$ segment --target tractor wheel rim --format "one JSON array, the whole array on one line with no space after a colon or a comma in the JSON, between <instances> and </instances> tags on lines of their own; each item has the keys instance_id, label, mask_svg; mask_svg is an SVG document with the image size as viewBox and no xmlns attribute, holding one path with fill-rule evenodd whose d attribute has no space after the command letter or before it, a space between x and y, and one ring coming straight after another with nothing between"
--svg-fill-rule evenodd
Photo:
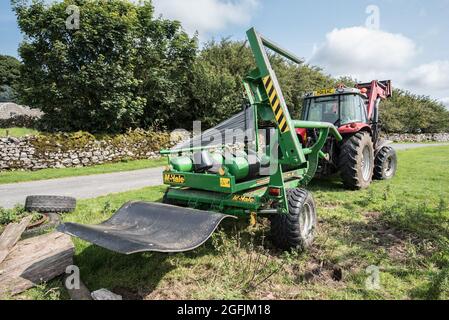
<instances>
[{"instance_id":1,"label":"tractor wheel rim","mask_svg":"<svg viewBox=\"0 0 449 320\"><path fill-rule=\"evenodd\" d=\"M300 220L301 234L303 238L307 238L312 230L313 228L313 220L312 209L309 204L304 204L303 208L303 212L300 218Z\"/></svg>"},{"instance_id":2,"label":"tractor wheel rim","mask_svg":"<svg viewBox=\"0 0 449 320\"><path fill-rule=\"evenodd\" d=\"M390 156L386 159L385 176L388 177L392 176L393 172L394 172L395 166L394 162L391 156Z\"/></svg>"},{"instance_id":3,"label":"tractor wheel rim","mask_svg":"<svg viewBox=\"0 0 449 320\"><path fill-rule=\"evenodd\" d=\"M370 176L371 170L371 155L370 150L368 146L365 146L362 153L362 159L361 163L362 169L362 175L364 180L367 181L368 181Z\"/></svg>"}]
</instances>

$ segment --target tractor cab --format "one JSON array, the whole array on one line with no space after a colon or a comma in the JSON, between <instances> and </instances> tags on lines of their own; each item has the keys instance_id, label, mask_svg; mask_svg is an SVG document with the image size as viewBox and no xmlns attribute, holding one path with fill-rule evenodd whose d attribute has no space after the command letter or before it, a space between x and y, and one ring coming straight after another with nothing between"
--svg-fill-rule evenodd
<instances>
[{"instance_id":1,"label":"tractor cab","mask_svg":"<svg viewBox=\"0 0 449 320\"><path fill-rule=\"evenodd\" d=\"M345 126L356 123L368 124L367 105L367 97L359 89L351 88L341 88L339 89L331 89L316 91L310 94L305 97L302 118L303 120L312 121L327 122L339 127Z\"/></svg>"}]
</instances>

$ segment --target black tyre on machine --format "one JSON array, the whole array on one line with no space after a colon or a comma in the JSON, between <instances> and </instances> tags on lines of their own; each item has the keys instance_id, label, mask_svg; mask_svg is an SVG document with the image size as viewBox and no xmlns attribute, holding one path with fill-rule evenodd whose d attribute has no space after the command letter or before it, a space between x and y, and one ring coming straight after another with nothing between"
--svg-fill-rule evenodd
<instances>
[{"instance_id":1,"label":"black tyre on machine","mask_svg":"<svg viewBox=\"0 0 449 320\"><path fill-rule=\"evenodd\" d=\"M370 134L366 132L359 132L343 141L343 144L340 150L339 161L339 165L340 175L345 186L350 189L364 189L369 187L372 181L374 166L374 149L372 140Z\"/></svg>"},{"instance_id":2,"label":"black tyre on machine","mask_svg":"<svg viewBox=\"0 0 449 320\"><path fill-rule=\"evenodd\" d=\"M397 169L397 156L396 152L393 148L389 146L385 146L378 152L375 159L374 174L374 179L381 180L387 180L391 179L395 176Z\"/></svg>"},{"instance_id":3,"label":"black tyre on machine","mask_svg":"<svg viewBox=\"0 0 449 320\"><path fill-rule=\"evenodd\" d=\"M297 249L304 250L312 245L315 235L317 222L316 207L315 202L310 192L304 189L298 188L287 190L288 206L289 210L288 214L275 214L270 217L271 225L271 237L274 245L279 248L284 250Z\"/></svg>"}]
</instances>

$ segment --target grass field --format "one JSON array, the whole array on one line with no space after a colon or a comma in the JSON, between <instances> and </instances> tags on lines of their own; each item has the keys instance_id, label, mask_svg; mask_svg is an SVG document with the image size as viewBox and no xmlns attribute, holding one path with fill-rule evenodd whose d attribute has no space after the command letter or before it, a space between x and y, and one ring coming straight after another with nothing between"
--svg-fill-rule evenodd
<instances>
[{"instance_id":1,"label":"grass field","mask_svg":"<svg viewBox=\"0 0 449 320\"><path fill-rule=\"evenodd\" d=\"M21 128L15 127L13 128L0 128L0 137L5 137L9 135L9 136L16 137L21 137L27 135L33 135L38 133L38 131L33 129L25 128Z\"/></svg>"},{"instance_id":2,"label":"grass field","mask_svg":"<svg viewBox=\"0 0 449 320\"><path fill-rule=\"evenodd\" d=\"M273 248L267 236L269 223L261 218L257 227L249 227L245 221L227 223L203 246L192 252L174 255L147 253L128 256L118 255L74 238L76 248L75 263L80 267L81 277L90 290L107 288L129 299L355 299L449 299L449 211L447 202L449 198L449 147L433 147L399 152L399 170L396 178L387 182L375 182L368 191L345 191L337 179L314 182L309 188L313 193L318 205L319 225L318 236L312 249L305 253L280 251ZM154 187L80 202L76 212L65 216L64 220L82 223L97 223L106 219L127 200L161 200L165 187ZM25 292L18 299L66 299L67 295L59 279ZM380 282L373 281L378 273ZM377 284L370 287L367 283Z\"/></svg>"},{"instance_id":3,"label":"grass field","mask_svg":"<svg viewBox=\"0 0 449 320\"><path fill-rule=\"evenodd\" d=\"M142 160L124 161L115 163L111 163L87 167L54 169L45 169L37 171L8 171L0 172L0 185L2 184L41 180L80 176L81 176L128 171L151 168L163 166L167 164L166 158L160 158L162 159L148 160Z\"/></svg>"}]
</instances>

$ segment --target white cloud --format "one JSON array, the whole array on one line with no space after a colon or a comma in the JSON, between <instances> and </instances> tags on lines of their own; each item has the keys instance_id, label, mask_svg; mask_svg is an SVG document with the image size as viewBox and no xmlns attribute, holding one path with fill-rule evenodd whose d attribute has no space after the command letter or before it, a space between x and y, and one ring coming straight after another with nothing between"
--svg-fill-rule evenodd
<instances>
[{"instance_id":1,"label":"white cloud","mask_svg":"<svg viewBox=\"0 0 449 320\"><path fill-rule=\"evenodd\" d=\"M335 29L327 34L324 42L315 47L311 58L309 62L324 68L325 71L335 76L351 76L360 81L369 81L375 79L392 79L395 87L409 90L418 94L427 95L437 98L449 107L449 97L447 97L449 90L449 60L432 61L424 64L418 65L415 58L420 58L418 55L419 51L414 41L400 34L389 33L381 30L375 30L362 27L350 27L352 28Z\"/></svg>"},{"instance_id":2,"label":"white cloud","mask_svg":"<svg viewBox=\"0 0 449 320\"><path fill-rule=\"evenodd\" d=\"M181 21L185 30L191 34L198 31L201 36L210 32L214 32L222 30L230 26L237 25L244 25L249 24L253 10L258 6L259 0L153 0L156 13L161 14L166 18L173 19Z\"/></svg>"},{"instance_id":3,"label":"white cloud","mask_svg":"<svg viewBox=\"0 0 449 320\"><path fill-rule=\"evenodd\" d=\"M412 69L408 74L405 83L410 86L417 88L421 88L426 90L445 91L449 91L449 60L445 60L441 61L436 61L426 64L424 64Z\"/></svg>"},{"instance_id":4,"label":"white cloud","mask_svg":"<svg viewBox=\"0 0 449 320\"><path fill-rule=\"evenodd\" d=\"M362 27L349 27L351 28L335 29L327 34L325 42L319 45L315 48L310 62L316 64L325 68L325 70L336 76L349 75L364 81L374 78L383 78L408 66L418 51L415 43L410 39L400 34L394 34L379 30Z\"/></svg>"}]
</instances>

